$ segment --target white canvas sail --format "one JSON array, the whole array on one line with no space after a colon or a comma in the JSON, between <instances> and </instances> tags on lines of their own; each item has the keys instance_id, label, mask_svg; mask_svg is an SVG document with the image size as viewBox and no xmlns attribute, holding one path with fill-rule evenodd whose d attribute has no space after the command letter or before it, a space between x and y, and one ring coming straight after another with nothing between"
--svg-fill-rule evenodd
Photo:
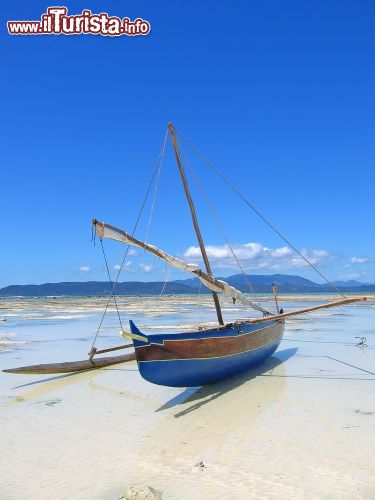
<instances>
[{"instance_id":1,"label":"white canvas sail","mask_svg":"<svg viewBox=\"0 0 375 500\"><path fill-rule=\"evenodd\" d=\"M96 232L101 239L106 238L115 240L145 249L157 257L166 261L172 266L178 269L195 274L206 287L215 292L223 293L224 295L233 299L244 305L248 306L263 313L265 315L270 315L268 311L255 302L251 300L238 290L224 281L207 274L197 264L190 264L183 261L150 244L138 240L124 231L104 223L95 221L94 224Z\"/></svg>"}]
</instances>

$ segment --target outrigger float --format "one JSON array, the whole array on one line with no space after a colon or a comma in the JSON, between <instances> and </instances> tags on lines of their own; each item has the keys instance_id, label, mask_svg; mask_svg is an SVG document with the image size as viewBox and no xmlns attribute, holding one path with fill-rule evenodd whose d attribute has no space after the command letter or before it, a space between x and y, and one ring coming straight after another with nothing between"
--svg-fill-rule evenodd
<instances>
[{"instance_id":1,"label":"outrigger float","mask_svg":"<svg viewBox=\"0 0 375 500\"><path fill-rule=\"evenodd\" d=\"M282 340L286 318L319 310L365 301L367 297L355 298L347 298L312 264L261 215L208 161L196 148L192 147L242 200L249 206L304 260L320 274L343 298L324 304L285 313L278 307L276 286L274 289L276 314L271 313L257 302L224 281L218 279L213 275L199 226L197 217L180 154L181 147L176 135L177 131L173 125L169 124L157 166L159 173L167 137L171 138L178 167L204 264L205 272L197 264L189 264L148 243L140 241L133 236L136 226L131 234L104 222L93 219L93 227L102 244L103 240L108 238L128 245L121 268L113 285L103 317L107 309L110 300L114 300L119 318L122 335L130 339L133 343L100 350L94 346L96 334L88 359L81 361L35 365L4 370L8 373L37 374L48 374L67 373L100 368L136 359L140 375L148 381L159 385L185 387L198 386L214 383L240 373L262 363L275 352ZM134 323L130 320L130 333L123 330L115 293L118 278L128 253L129 245L141 248L176 268L193 274L211 291L218 322L215 327L199 327L195 330L187 333L170 333L146 334L140 331ZM262 317L246 319L228 323L224 323L218 293L262 313ZM134 352L125 355L96 358L98 354L134 347ZM225 238L241 271L243 270L227 238ZM146 199L156 173L156 168L146 195ZM110 274L107 266L108 275L111 282ZM184 136L178 135L185 140Z\"/></svg>"}]
</instances>

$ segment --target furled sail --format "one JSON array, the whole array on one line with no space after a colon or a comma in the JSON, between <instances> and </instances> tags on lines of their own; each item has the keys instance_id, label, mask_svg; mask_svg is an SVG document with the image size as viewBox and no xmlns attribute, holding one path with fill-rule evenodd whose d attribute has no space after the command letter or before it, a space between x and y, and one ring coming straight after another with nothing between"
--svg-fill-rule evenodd
<instances>
[{"instance_id":1,"label":"furled sail","mask_svg":"<svg viewBox=\"0 0 375 500\"><path fill-rule=\"evenodd\" d=\"M196 275L206 287L215 292L220 292L244 305L248 306L263 313L265 316L271 313L255 302L251 300L238 290L224 281L216 278L206 273L197 265L187 263L150 244L138 240L124 231L105 223L94 220L93 223L97 234L101 239L108 238L139 247L166 261L172 266L178 269L186 271Z\"/></svg>"}]
</instances>

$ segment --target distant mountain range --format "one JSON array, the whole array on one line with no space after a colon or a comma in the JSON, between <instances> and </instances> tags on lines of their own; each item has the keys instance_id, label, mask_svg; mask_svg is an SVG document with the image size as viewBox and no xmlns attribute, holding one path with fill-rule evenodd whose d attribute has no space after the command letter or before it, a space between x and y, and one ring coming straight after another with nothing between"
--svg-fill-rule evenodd
<instances>
[{"instance_id":1,"label":"distant mountain range","mask_svg":"<svg viewBox=\"0 0 375 500\"><path fill-rule=\"evenodd\" d=\"M319 284L299 276L278 274L270 275L248 275L237 274L222 279L243 292L249 292L248 281L256 292L271 293L273 283L277 285L279 293L293 293L332 292L333 288L326 284ZM48 283L37 285L11 285L0 289L0 296L99 296L111 293L111 284L107 282L89 281L87 282L70 282ZM165 282L121 282L116 286L116 295L155 295L160 294ZM164 294L188 294L211 293L205 286L201 286L198 278L175 280L167 283L164 290ZM343 292L356 292L360 293L375 292L375 284L365 284L352 280L350 281L337 281L333 283Z\"/></svg>"}]
</instances>

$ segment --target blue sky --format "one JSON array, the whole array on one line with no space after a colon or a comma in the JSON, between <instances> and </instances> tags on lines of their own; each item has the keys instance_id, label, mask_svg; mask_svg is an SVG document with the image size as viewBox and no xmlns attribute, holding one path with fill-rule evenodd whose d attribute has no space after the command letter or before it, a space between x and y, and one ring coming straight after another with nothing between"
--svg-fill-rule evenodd
<instances>
[{"instance_id":1,"label":"blue sky","mask_svg":"<svg viewBox=\"0 0 375 500\"><path fill-rule=\"evenodd\" d=\"M99 246L92 246L90 220L95 217L130 231L161 146L167 122L172 121L299 249L305 251L331 279L358 279L364 282L375 282L374 131L374 38L375 4L370 1L290 1L178 2L160 1L86 2L65 2L70 14L78 14L84 9L151 21L152 32L148 37L56 36L9 36L4 22L9 19L39 19L50 3L20 1L3 5L1 37L2 80L1 85L1 237L0 285L107 279ZM277 272L301 275L321 282L319 277L290 256L283 242L265 226L189 150L185 150L221 220L227 234L249 273L266 274ZM193 262L196 257L196 240L169 143L161 174L149 240L163 249ZM222 236L191 177L192 192L214 269L220 276L237 273ZM129 257L128 271L120 280L160 280L165 276L165 266L141 252ZM109 241L106 246L112 270L120 262L123 246ZM136 235L142 240L146 233L150 208L149 203ZM174 270L168 278L175 279L183 277Z\"/></svg>"}]
</instances>

